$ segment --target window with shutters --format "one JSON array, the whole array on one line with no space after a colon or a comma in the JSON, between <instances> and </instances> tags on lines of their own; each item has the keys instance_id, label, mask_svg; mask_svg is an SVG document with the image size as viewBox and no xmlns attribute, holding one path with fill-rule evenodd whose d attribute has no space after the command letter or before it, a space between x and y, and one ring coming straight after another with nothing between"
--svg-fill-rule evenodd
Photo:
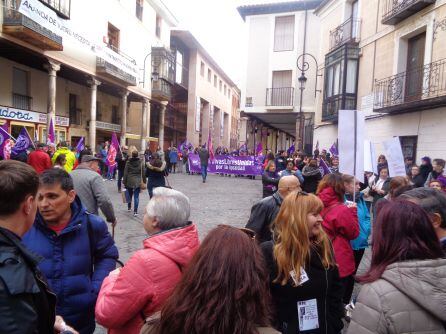
<instances>
[{"instance_id":1,"label":"window with shutters","mask_svg":"<svg viewBox=\"0 0 446 334\"><path fill-rule=\"evenodd\" d=\"M275 18L274 46L274 51L292 51L294 48L294 38L295 16L293 15L291 16L280 16Z\"/></svg>"}]
</instances>

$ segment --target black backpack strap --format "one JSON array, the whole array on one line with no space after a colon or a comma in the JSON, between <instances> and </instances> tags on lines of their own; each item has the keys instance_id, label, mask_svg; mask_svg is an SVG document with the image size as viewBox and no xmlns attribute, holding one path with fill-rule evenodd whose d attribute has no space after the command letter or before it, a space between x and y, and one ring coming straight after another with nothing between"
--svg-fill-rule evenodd
<instances>
[{"instance_id":1,"label":"black backpack strap","mask_svg":"<svg viewBox=\"0 0 446 334\"><path fill-rule=\"evenodd\" d=\"M89 242L90 256L92 269L91 267L91 274L93 274L94 270L94 262L95 264L94 252L95 244L93 228L90 219L90 213L86 212L87 216L87 227Z\"/></svg>"}]
</instances>

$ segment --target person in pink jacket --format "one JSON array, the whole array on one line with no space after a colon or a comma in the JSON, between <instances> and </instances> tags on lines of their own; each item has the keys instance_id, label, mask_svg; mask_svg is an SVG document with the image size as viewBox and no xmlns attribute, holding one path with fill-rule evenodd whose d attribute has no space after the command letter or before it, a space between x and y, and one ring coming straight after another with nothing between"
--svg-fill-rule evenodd
<instances>
[{"instance_id":1,"label":"person in pink jacket","mask_svg":"<svg viewBox=\"0 0 446 334\"><path fill-rule=\"evenodd\" d=\"M323 228L329 237L332 243L336 260L339 270L339 275L343 285L344 291L343 300L344 304L349 304L351 296L351 290L348 289L354 279L353 275L355 272L355 263L353 250L349 241L356 239L359 234L359 227L356 203L352 202L344 204L345 189L341 174L337 173L333 173L324 176L318 186L317 194L324 204L324 208L321 214L323 221Z\"/></svg>"},{"instance_id":2,"label":"person in pink jacket","mask_svg":"<svg viewBox=\"0 0 446 334\"><path fill-rule=\"evenodd\" d=\"M188 221L190 214L190 206L189 199L181 192L171 189L160 187L154 190L154 195L147 205L144 221L144 227L149 236L143 243L144 247L133 255L122 269L115 270L104 280L97 300L95 312L97 322L108 329L110 334L138 334L146 318L159 311L180 279L183 271L199 247L199 241L196 226Z\"/></svg>"}]
</instances>

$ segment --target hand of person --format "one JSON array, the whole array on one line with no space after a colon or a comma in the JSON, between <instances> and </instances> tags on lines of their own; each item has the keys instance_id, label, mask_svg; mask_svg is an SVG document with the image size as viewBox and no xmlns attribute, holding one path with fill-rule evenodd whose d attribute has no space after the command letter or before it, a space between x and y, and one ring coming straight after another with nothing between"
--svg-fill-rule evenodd
<instances>
[{"instance_id":1,"label":"hand of person","mask_svg":"<svg viewBox=\"0 0 446 334\"><path fill-rule=\"evenodd\" d=\"M79 334L78 332L71 327L67 325L66 324L61 316L56 316L55 322L54 325L54 329L55 333L62 333L67 332L75 334Z\"/></svg>"}]
</instances>

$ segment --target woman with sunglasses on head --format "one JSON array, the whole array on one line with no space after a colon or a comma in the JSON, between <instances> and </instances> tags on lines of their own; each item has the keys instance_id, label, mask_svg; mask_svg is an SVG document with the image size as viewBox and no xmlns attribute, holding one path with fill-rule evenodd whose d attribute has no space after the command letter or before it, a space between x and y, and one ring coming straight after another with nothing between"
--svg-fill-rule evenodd
<instances>
[{"instance_id":1,"label":"woman with sunglasses on head","mask_svg":"<svg viewBox=\"0 0 446 334\"><path fill-rule=\"evenodd\" d=\"M343 318L342 289L338 271L329 239L322 228L322 218L320 214L324 207L320 199L314 195L303 192L293 192L285 198L274 224L273 240L260 244L270 273L270 286L274 308L274 327L284 334L298 333L319 334L338 334L343 327L342 316Z\"/></svg>"},{"instance_id":2,"label":"woman with sunglasses on head","mask_svg":"<svg viewBox=\"0 0 446 334\"><path fill-rule=\"evenodd\" d=\"M281 334L270 327L270 296L268 286L268 278L263 258L259 248L254 239L255 233L247 229L239 229L229 226L221 225L211 231L204 240L199 249L184 272L182 278L162 309L159 323L153 325L153 329L147 332L155 334Z\"/></svg>"},{"instance_id":3,"label":"woman with sunglasses on head","mask_svg":"<svg viewBox=\"0 0 446 334\"><path fill-rule=\"evenodd\" d=\"M353 275L355 271L355 262L353 250L350 242L358 237L360 232L359 227L356 203L348 201L344 204L345 188L341 174L334 173L324 176L318 187L317 194L324 204L324 208L322 212L324 230L332 242L337 264L339 268L339 273L344 289L343 301L346 305L350 303L351 293L349 288L354 280Z\"/></svg>"},{"instance_id":4,"label":"woman with sunglasses on head","mask_svg":"<svg viewBox=\"0 0 446 334\"><path fill-rule=\"evenodd\" d=\"M373 233L371 266L367 273L358 279L363 285L359 294L348 330L348 334L363 334L376 333L399 334L405 333L418 334L424 333L437 334L446 334L446 261L431 220L426 212L417 204L404 200L398 199L386 203L379 207Z\"/></svg>"}]
</instances>

